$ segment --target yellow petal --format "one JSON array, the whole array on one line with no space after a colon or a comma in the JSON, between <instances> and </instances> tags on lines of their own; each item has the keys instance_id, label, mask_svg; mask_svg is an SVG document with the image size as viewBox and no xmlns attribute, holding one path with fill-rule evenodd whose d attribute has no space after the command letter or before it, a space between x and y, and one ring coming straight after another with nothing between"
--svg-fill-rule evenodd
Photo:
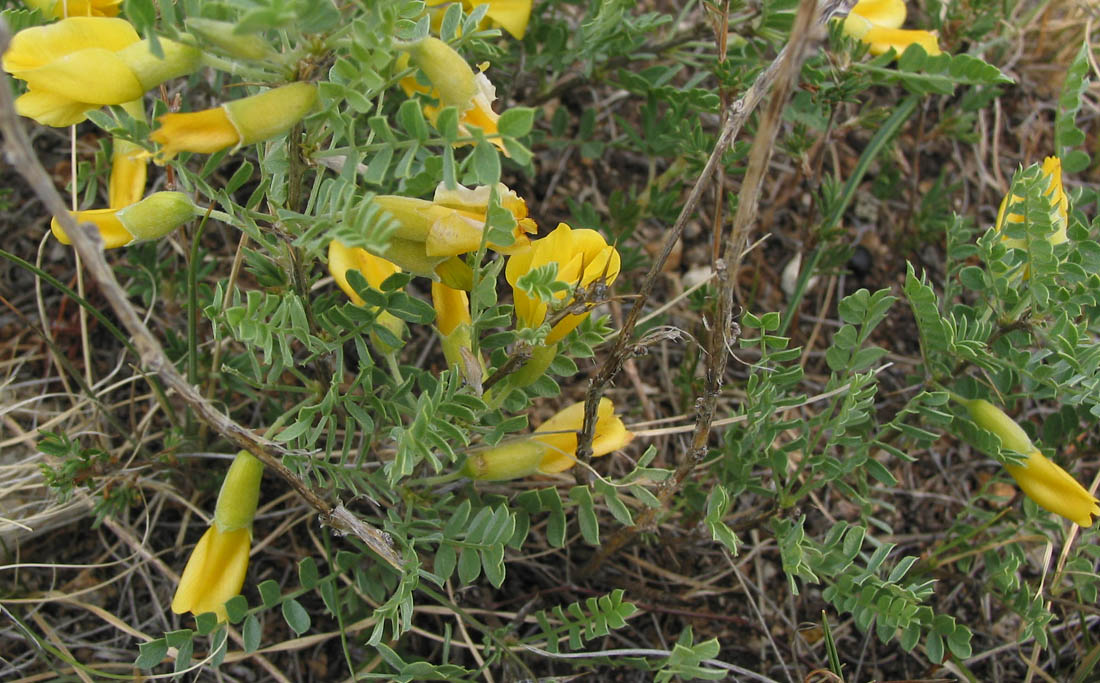
<instances>
[{"instance_id":1,"label":"yellow petal","mask_svg":"<svg viewBox=\"0 0 1100 683\"><path fill-rule=\"evenodd\" d=\"M462 56L448 44L434 37L427 37L416 43L410 51L411 57L424 73L435 89L442 106L455 106L462 112L470 108L474 97L478 91L473 70Z\"/></svg>"},{"instance_id":2,"label":"yellow petal","mask_svg":"<svg viewBox=\"0 0 1100 683\"><path fill-rule=\"evenodd\" d=\"M1049 180L1049 185L1046 193L1058 215L1057 230L1048 238L1051 244L1056 245L1067 241L1068 215L1069 202L1063 188L1061 163L1059 157L1048 157L1043 161L1042 172Z\"/></svg>"},{"instance_id":3,"label":"yellow petal","mask_svg":"<svg viewBox=\"0 0 1100 683\"><path fill-rule=\"evenodd\" d=\"M86 118L86 112L99 106L91 103L74 101L67 97L47 92L29 91L16 99L15 106L18 114L31 118L44 125L56 127L65 127L79 123Z\"/></svg>"},{"instance_id":4,"label":"yellow petal","mask_svg":"<svg viewBox=\"0 0 1100 683\"><path fill-rule=\"evenodd\" d=\"M504 156L509 156L507 151L499 137L492 137L499 134L498 123L499 115L493 111L492 104L495 100L495 89L484 73L477 73L475 79L478 91L471 101L471 106L460 114L459 123L459 132L466 136L472 135L467 127L476 126L487 137L491 137L490 141Z\"/></svg>"},{"instance_id":5,"label":"yellow petal","mask_svg":"<svg viewBox=\"0 0 1100 683\"><path fill-rule=\"evenodd\" d=\"M126 20L112 18L73 17L52 24L26 29L17 33L12 39L9 49L3 54L3 69L22 79L19 72L38 68L66 55L86 49L95 48L117 51L140 41L140 37Z\"/></svg>"},{"instance_id":6,"label":"yellow petal","mask_svg":"<svg viewBox=\"0 0 1100 683\"><path fill-rule=\"evenodd\" d=\"M578 402L567 407L538 427L531 438L547 445L547 451L538 470L544 473L557 473L572 467L576 460L577 434L583 426L584 402ZM595 427L593 443L593 456L601 456L618 449L627 444L633 438L633 434L626 430L621 420L615 416L613 403L608 398L602 398L597 408L597 422Z\"/></svg>"},{"instance_id":7,"label":"yellow petal","mask_svg":"<svg viewBox=\"0 0 1100 683\"><path fill-rule=\"evenodd\" d=\"M886 28L900 28L906 19L907 11L904 0L861 0L852 9L850 14L863 18L875 25Z\"/></svg>"},{"instance_id":8,"label":"yellow petal","mask_svg":"<svg viewBox=\"0 0 1100 683\"><path fill-rule=\"evenodd\" d=\"M251 529L243 528L228 532L219 531L216 526L211 526L197 544L184 570L172 603L173 612L181 614L189 611L196 615L208 612L215 612L221 622L227 619L224 603L240 593L247 570L251 538Z\"/></svg>"},{"instance_id":9,"label":"yellow petal","mask_svg":"<svg viewBox=\"0 0 1100 683\"><path fill-rule=\"evenodd\" d=\"M616 416L612 416L606 419L601 417L598 423L592 444L593 456L598 457L622 448L632 441L634 434L627 429L621 419Z\"/></svg>"},{"instance_id":10,"label":"yellow petal","mask_svg":"<svg viewBox=\"0 0 1100 683\"><path fill-rule=\"evenodd\" d=\"M114 17L118 15L122 0L24 0L29 7L40 9L45 16L60 19L67 17Z\"/></svg>"},{"instance_id":11,"label":"yellow petal","mask_svg":"<svg viewBox=\"0 0 1100 683\"><path fill-rule=\"evenodd\" d=\"M371 287L378 289L387 278L401 270L398 266L387 260L372 254L361 248L350 248L335 240L330 243L328 255L330 272L338 285L356 305L362 306L366 303L353 289L347 279L346 273L350 270L358 270Z\"/></svg>"},{"instance_id":12,"label":"yellow petal","mask_svg":"<svg viewBox=\"0 0 1100 683\"><path fill-rule=\"evenodd\" d=\"M397 224L395 235L401 239L419 242L424 242L428 237L434 223L445 210L445 207L437 207L431 202L421 199L396 195L377 195L372 199L372 203L384 211L390 214Z\"/></svg>"},{"instance_id":13,"label":"yellow petal","mask_svg":"<svg viewBox=\"0 0 1100 683\"><path fill-rule=\"evenodd\" d=\"M484 221L472 220L455 210L451 210L438 218L433 224L425 241L426 254L431 257L438 256L449 256L458 255L475 251L480 247L483 235Z\"/></svg>"},{"instance_id":14,"label":"yellow petal","mask_svg":"<svg viewBox=\"0 0 1100 683\"><path fill-rule=\"evenodd\" d=\"M159 164L171 159L180 152L184 151L208 154L236 145L241 141L240 135L222 107L191 113L170 113L157 117L161 127L150 134L150 140L162 145L155 158Z\"/></svg>"},{"instance_id":15,"label":"yellow petal","mask_svg":"<svg viewBox=\"0 0 1100 683\"><path fill-rule=\"evenodd\" d=\"M115 52L102 48L87 48L55 59L34 69L17 72L17 77L26 80L29 90L54 93L75 101L88 102L98 105L118 104L141 97L145 90L128 65Z\"/></svg>"},{"instance_id":16,"label":"yellow petal","mask_svg":"<svg viewBox=\"0 0 1100 683\"><path fill-rule=\"evenodd\" d=\"M516 38L520 40L524 37L529 20L532 7L532 0L491 0L487 3L467 0L463 4L471 9L481 4L488 4L489 6L486 16Z\"/></svg>"},{"instance_id":17,"label":"yellow petal","mask_svg":"<svg viewBox=\"0 0 1100 683\"><path fill-rule=\"evenodd\" d=\"M1084 527L1089 527L1092 523L1092 516L1100 514L1100 506L1095 498L1068 473L1062 468L1044 456L1037 450L1033 450L1029 455L1027 462L1022 466L1007 465L1006 468L1024 493L1042 508L1066 518Z\"/></svg>"},{"instance_id":18,"label":"yellow petal","mask_svg":"<svg viewBox=\"0 0 1100 683\"><path fill-rule=\"evenodd\" d=\"M112 163L109 185L109 207L115 209L121 208L137 202L143 197L147 178L146 152L138 145L129 141L116 138L113 142Z\"/></svg>"},{"instance_id":19,"label":"yellow petal","mask_svg":"<svg viewBox=\"0 0 1100 683\"><path fill-rule=\"evenodd\" d=\"M97 227L105 249L109 249L124 246L134 241L134 236L129 233L119 219L115 209L98 209L74 212L71 214L78 224L85 223L92 223ZM71 241L55 217L54 217L51 221L51 229L55 237L63 244L70 245Z\"/></svg>"},{"instance_id":20,"label":"yellow petal","mask_svg":"<svg viewBox=\"0 0 1100 683\"><path fill-rule=\"evenodd\" d=\"M462 323L471 324L472 320L470 315L468 297L465 291L452 288L442 283L432 281L431 290L433 303L436 313L436 327L443 336L449 335Z\"/></svg>"}]
</instances>

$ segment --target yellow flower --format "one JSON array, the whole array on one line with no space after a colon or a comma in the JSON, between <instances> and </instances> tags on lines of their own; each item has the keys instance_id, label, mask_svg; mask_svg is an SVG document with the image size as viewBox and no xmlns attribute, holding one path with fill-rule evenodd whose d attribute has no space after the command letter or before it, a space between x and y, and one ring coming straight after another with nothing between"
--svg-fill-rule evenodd
<instances>
[{"instance_id":1,"label":"yellow flower","mask_svg":"<svg viewBox=\"0 0 1100 683\"><path fill-rule=\"evenodd\" d=\"M491 109L496 97L495 88L483 72L475 72L460 54L443 41L433 37L428 37L413 45L409 53L432 85L431 90L417 83L415 76L402 79L400 84L409 97L418 92L429 94L439 101L440 107L426 105L422 108L434 125L441 109L450 106L456 107L459 113L458 130L459 134L466 137L472 136L468 126L476 126L507 157L507 151L498 135L498 115ZM398 61L398 68L404 68L406 61L403 56Z\"/></svg>"},{"instance_id":2,"label":"yellow flower","mask_svg":"<svg viewBox=\"0 0 1100 683\"><path fill-rule=\"evenodd\" d=\"M73 17L48 25L25 29L14 36L9 49L3 56L3 68L17 78L27 82L28 91L16 100L17 112L49 126L68 126L84 120L86 111L105 105L118 105L141 97L143 93L165 81L191 72L198 65L199 51L163 38L159 41L164 53L163 59L153 56L148 41L141 41L131 25L123 19L96 17Z\"/></svg>"},{"instance_id":3,"label":"yellow flower","mask_svg":"<svg viewBox=\"0 0 1100 683\"><path fill-rule=\"evenodd\" d=\"M80 16L105 17L117 17L122 0L24 0L28 6L39 10L46 16L58 19Z\"/></svg>"},{"instance_id":4,"label":"yellow flower","mask_svg":"<svg viewBox=\"0 0 1100 683\"><path fill-rule=\"evenodd\" d=\"M157 239L168 234L195 216L196 208L188 196L179 192L157 192L138 202L119 209L113 208L78 211L71 214L78 224L89 222L96 226L106 249L121 247L132 243ZM51 228L55 237L64 244L71 244L70 239L55 217L51 222Z\"/></svg>"},{"instance_id":5,"label":"yellow flower","mask_svg":"<svg viewBox=\"0 0 1100 683\"><path fill-rule=\"evenodd\" d=\"M546 473L555 473L571 468L576 461L577 433L583 427L584 403L578 402L564 409L539 426L532 438L547 447L547 453L539 466L539 471ZM598 457L622 448L633 439L633 433L627 430L621 419L614 414L614 407L610 399L602 398L599 403L597 411L597 418L592 445L593 457Z\"/></svg>"},{"instance_id":6,"label":"yellow flower","mask_svg":"<svg viewBox=\"0 0 1100 683\"><path fill-rule=\"evenodd\" d=\"M150 135L150 139L163 146L156 156L158 163L171 159L181 151L209 154L231 146L235 149L283 134L309 112L318 98L316 86L301 81L269 90L259 94L226 103L218 107L191 113L170 113L157 117L161 127Z\"/></svg>"},{"instance_id":7,"label":"yellow flower","mask_svg":"<svg viewBox=\"0 0 1100 683\"><path fill-rule=\"evenodd\" d=\"M1044 192L1050 203L1051 209L1055 212L1054 221L1057 230L1046 238L1053 246L1067 241L1068 215L1069 202L1063 188L1061 166L1059 157L1047 157L1042 164L1042 175L1048 182L1048 189ZM1026 249L1026 240L1006 237L1003 233L1007 223L1024 223L1025 217L1015 212L1008 212L1009 204L1023 201L1023 198L1010 192L1005 197L1001 203L996 221L996 230L1002 233L1002 239L1007 247L1012 248Z\"/></svg>"},{"instance_id":8,"label":"yellow flower","mask_svg":"<svg viewBox=\"0 0 1100 683\"><path fill-rule=\"evenodd\" d=\"M443 283L432 281L431 286L432 299L436 314L436 326L440 334L443 352L449 367L457 365L466 371L467 361L463 353L463 348L469 353L470 359L474 358L472 350L472 320L469 310L469 300L465 291L450 287Z\"/></svg>"},{"instance_id":9,"label":"yellow flower","mask_svg":"<svg viewBox=\"0 0 1100 683\"><path fill-rule=\"evenodd\" d=\"M395 195L378 195L372 199L374 204L391 215L398 225L390 239L384 256L409 272L443 281L455 289L468 289L463 272L468 270L456 256L475 251L480 247L487 220L491 186L481 186L471 189L461 186L449 191L442 182L436 189L433 201ZM511 253L524 247L530 242L526 234L538 231L534 221L527 217L526 203L503 184L497 184L496 189L500 205L511 213L516 222L511 245L506 246L489 243L489 247L504 253Z\"/></svg>"},{"instance_id":10,"label":"yellow flower","mask_svg":"<svg viewBox=\"0 0 1100 683\"><path fill-rule=\"evenodd\" d=\"M144 194L147 177L147 154L141 146L126 140L117 138L113 141L112 164L109 185L109 207L113 209L123 208L140 200Z\"/></svg>"},{"instance_id":11,"label":"yellow flower","mask_svg":"<svg viewBox=\"0 0 1100 683\"><path fill-rule=\"evenodd\" d=\"M515 252L508 260L505 271L507 281L512 285L517 319L523 327L540 327L546 320L550 308L548 302L532 297L516 287L518 279L533 269L553 263L558 265L557 280L570 286L570 292L557 292L555 306L559 310L567 306L572 297L572 290L578 287L586 288L595 283L612 284L620 272L621 259L614 246L608 245L600 233L589 229L573 229L562 222L552 233ZM575 328L589 315L588 311L578 314L569 314L553 326L545 341L547 345L555 344Z\"/></svg>"},{"instance_id":12,"label":"yellow flower","mask_svg":"<svg viewBox=\"0 0 1100 683\"><path fill-rule=\"evenodd\" d=\"M532 0L462 0L463 9L468 13L480 5L487 5L488 9L482 25L490 24L498 25L517 39L522 39L525 34L530 17L532 6ZM426 4L430 7L440 7L445 4L449 4L449 0L427 0ZM433 30L439 29L433 20Z\"/></svg>"},{"instance_id":13,"label":"yellow flower","mask_svg":"<svg viewBox=\"0 0 1100 683\"><path fill-rule=\"evenodd\" d=\"M383 282L392 275L402 271L398 266L361 248L351 248L335 240L330 242L328 254L329 270L340 289L359 307L367 304L347 281L347 273L351 270L358 270L370 286L380 291ZM381 311L375 322L385 327L399 339L404 335L405 323L387 311ZM385 354L394 351L392 347L375 338L375 342Z\"/></svg>"},{"instance_id":14,"label":"yellow flower","mask_svg":"<svg viewBox=\"0 0 1100 683\"><path fill-rule=\"evenodd\" d=\"M264 464L246 451L241 451L236 457L226 476L219 494L215 510L214 522L194 548L181 577L171 607L176 614L190 612L196 615L213 611L221 622L227 619L224 603L241 592L248 564L253 521L258 503Z\"/></svg>"},{"instance_id":15,"label":"yellow flower","mask_svg":"<svg viewBox=\"0 0 1100 683\"><path fill-rule=\"evenodd\" d=\"M843 25L844 33L869 45L869 51L874 55L886 54L892 47L899 56L910 44L917 43L930 55L941 55L937 35L933 32L921 30L906 30L900 28L905 20L907 12L904 0L861 0L851 10Z\"/></svg>"},{"instance_id":16,"label":"yellow flower","mask_svg":"<svg viewBox=\"0 0 1100 683\"><path fill-rule=\"evenodd\" d=\"M1006 468L1023 492L1042 508L1066 518L1084 527L1092 526L1092 515L1100 515L1100 506L1095 498L1069 474L1062 468L1041 454L1036 448L1028 453L1027 463L1022 466L1006 465Z\"/></svg>"},{"instance_id":17,"label":"yellow flower","mask_svg":"<svg viewBox=\"0 0 1100 683\"><path fill-rule=\"evenodd\" d=\"M518 478L537 473L552 474L569 469L576 463L577 433L583 426L584 402L579 402L567 407L539 426L531 436L525 439L500 445L472 455L467 460L462 470L464 475L477 480L499 481ZM622 448L630 442L634 436L614 413L613 403L605 397L599 403L592 447L595 458Z\"/></svg>"},{"instance_id":18,"label":"yellow flower","mask_svg":"<svg viewBox=\"0 0 1100 683\"><path fill-rule=\"evenodd\" d=\"M465 291L452 288L440 282L431 282L431 288L433 304L437 314L436 326L442 335L446 336L451 334L461 325L469 325L473 323L470 315L468 297Z\"/></svg>"},{"instance_id":19,"label":"yellow flower","mask_svg":"<svg viewBox=\"0 0 1100 683\"><path fill-rule=\"evenodd\" d=\"M109 208L116 209L123 208L140 200L144 194L147 177L147 154L141 146L126 140L115 138L113 144L111 172L109 182ZM144 120L144 113L140 99L121 105L133 118Z\"/></svg>"},{"instance_id":20,"label":"yellow flower","mask_svg":"<svg viewBox=\"0 0 1100 683\"><path fill-rule=\"evenodd\" d=\"M1021 427L999 408L984 399L963 401L975 423L998 436L1004 448L1027 455L1027 462L1023 465L1005 465L1007 470L1025 494L1041 507L1085 527L1092 526L1092 515L1100 515L1098 501L1065 470L1041 454Z\"/></svg>"}]
</instances>

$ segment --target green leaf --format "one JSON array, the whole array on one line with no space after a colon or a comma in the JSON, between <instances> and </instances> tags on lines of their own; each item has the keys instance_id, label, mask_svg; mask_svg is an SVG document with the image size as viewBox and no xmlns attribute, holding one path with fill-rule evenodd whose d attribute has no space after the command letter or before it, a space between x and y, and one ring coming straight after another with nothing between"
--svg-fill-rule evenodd
<instances>
[{"instance_id":1,"label":"green leaf","mask_svg":"<svg viewBox=\"0 0 1100 683\"><path fill-rule=\"evenodd\" d=\"M585 486L574 486L569 493L569 498L577 504L578 521L582 535L589 545L597 546L600 544L599 537L599 524L590 490Z\"/></svg>"},{"instance_id":2,"label":"green leaf","mask_svg":"<svg viewBox=\"0 0 1100 683\"><path fill-rule=\"evenodd\" d=\"M261 639L261 628L257 618L254 614L247 617L242 628L242 632L243 648L246 653L251 653L258 649Z\"/></svg>"},{"instance_id":3,"label":"green leaf","mask_svg":"<svg viewBox=\"0 0 1100 683\"><path fill-rule=\"evenodd\" d=\"M207 635L212 632L219 622L218 617L215 613L208 612L197 615L196 620L196 630L199 635Z\"/></svg>"},{"instance_id":4,"label":"green leaf","mask_svg":"<svg viewBox=\"0 0 1100 683\"><path fill-rule=\"evenodd\" d=\"M292 598L282 603L282 613L285 620L289 627L299 636L309 630L311 623L310 616L303 606L296 600Z\"/></svg>"},{"instance_id":5,"label":"green leaf","mask_svg":"<svg viewBox=\"0 0 1100 683\"><path fill-rule=\"evenodd\" d=\"M476 145L472 157L473 173L478 185L493 185L500 181L501 169L499 154L496 148L489 142L485 140L479 140Z\"/></svg>"},{"instance_id":6,"label":"green leaf","mask_svg":"<svg viewBox=\"0 0 1100 683\"><path fill-rule=\"evenodd\" d=\"M404 130L408 133L415 139L422 142L428 139L429 135L429 130L420 105L418 101L410 99L403 102L398 111L396 116L397 120Z\"/></svg>"},{"instance_id":7,"label":"green leaf","mask_svg":"<svg viewBox=\"0 0 1100 683\"><path fill-rule=\"evenodd\" d=\"M535 110L533 108L521 107L513 107L504 111L500 116L498 122L498 131L503 135L513 137L521 137L529 133L532 128Z\"/></svg>"},{"instance_id":8,"label":"green leaf","mask_svg":"<svg viewBox=\"0 0 1100 683\"><path fill-rule=\"evenodd\" d=\"M459 580L463 585L467 585L473 582L480 574L482 565L480 557L477 551L472 548L463 548L459 556L458 569Z\"/></svg>"},{"instance_id":9,"label":"green leaf","mask_svg":"<svg viewBox=\"0 0 1100 683\"><path fill-rule=\"evenodd\" d=\"M137 667L145 670L151 669L162 663L167 655L169 646L165 638L160 638L150 641L139 644L139 655L134 664Z\"/></svg>"},{"instance_id":10,"label":"green leaf","mask_svg":"<svg viewBox=\"0 0 1100 683\"><path fill-rule=\"evenodd\" d=\"M309 590L313 589L316 585L319 578L319 574L316 562L313 558L307 556L300 561L298 565L298 571L300 582L303 588Z\"/></svg>"},{"instance_id":11,"label":"green leaf","mask_svg":"<svg viewBox=\"0 0 1100 683\"><path fill-rule=\"evenodd\" d=\"M273 580L268 579L260 583L257 588L261 596L262 603L265 608L269 608L279 603L282 597L280 585Z\"/></svg>"},{"instance_id":12,"label":"green leaf","mask_svg":"<svg viewBox=\"0 0 1100 683\"><path fill-rule=\"evenodd\" d=\"M1077 127L1075 119L1080 109L1083 95L1088 86L1089 64L1089 45L1086 40L1081 46L1065 75L1056 111L1054 128L1055 148L1062 161L1063 171L1067 173L1080 173L1088 167L1091 159L1086 151L1079 149L1085 142L1085 134Z\"/></svg>"},{"instance_id":13,"label":"green leaf","mask_svg":"<svg viewBox=\"0 0 1100 683\"><path fill-rule=\"evenodd\" d=\"M237 595L227 601L225 606L227 613L228 621L233 624L237 624L247 615L248 607L247 599L242 595Z\"/></svg>"}]
</instances>

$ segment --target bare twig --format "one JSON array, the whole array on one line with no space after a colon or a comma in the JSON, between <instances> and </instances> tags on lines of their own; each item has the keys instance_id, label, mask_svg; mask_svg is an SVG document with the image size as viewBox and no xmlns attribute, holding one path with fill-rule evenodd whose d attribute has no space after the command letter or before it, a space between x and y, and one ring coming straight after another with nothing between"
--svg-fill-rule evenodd
<instances>
[{"instance_id":1,"label":"bare twig","mask_svg":"<svg viewBox=\"0 0 1100 683\"><path fill-rule=\"evenodd\" d=\"M355 517L341 505L332 506L282 463L281 458L288 455L306 455L259 436L229 418L201 395L174 366L128 299L103 255L102 242L96 229L78 225L35 155L14 110L10 77L5 74L0 89L0 129L3 133L5 156L14 169L22 175L50 213L56 218L70 238L77 253L123 325L132 337L143 368L157 375L189 405L200 419L237 446L250 452L282 478L321 515L323 520L344 533L352 533L388 563L400 570L402 563L387 534ZM0 19L0 54L7 49L11 36L7 23Z\"/></svg>"},{"instance_id":2,"label":"bare twig","mask_svg":"<svg viewBox=\"0 0 1100 683\"><path fill-rule=\"evenodd\" d=\"M640 295L612 351L588 390L584 426L578 440L578 457L590 457L598 401L606 384L612 379L625 359L634 324L664 262L697 203L703 186L714 170L724 152L771 84L775 85L769 105L761 118L740 192L738 208L722 259L715 265L719 284L717 321L712 324L706 359L704 394L696 403L698 413L691 445L672 476L660 484L657 495L664 508L706 453L709 434L732 342L736 336L733 312L734 288L751 227L755 221L761 185L770 159L783 108L799 73L805 48L809 45L818 12L817 0L802 0L788 43L741 100L735 103L708 162L692 191L665 244L662 253L648 275ZM653 523L658 509L647 508L638 518L634 526L622 528L605 543L582 570L582 575L591 574L608 557Z\"/></svg>"}]
</instances>

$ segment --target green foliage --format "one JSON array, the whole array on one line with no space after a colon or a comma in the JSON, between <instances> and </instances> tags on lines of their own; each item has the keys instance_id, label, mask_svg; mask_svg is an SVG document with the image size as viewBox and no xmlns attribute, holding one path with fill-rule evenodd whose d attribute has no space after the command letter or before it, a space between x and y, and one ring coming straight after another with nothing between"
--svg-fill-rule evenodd
<instances>
[{"instance_id":1,"label":"green foliage","mask_svg":"<svg viewBox=\"0 0 1100 683\"><path fill-rule=\"evenodd\" d=\"M351 536L309 532L314 543L279 546L295 560L276 574L257 557L251 583L226 608L241 644L210 613L138 646L135 667L159 676L219 665L231 646L248 653L320 632L338 633L347 676L385 680L458 680L556 675L555 667L636 667L658 681L728 678L720 638L685 627L669 650L619 648L618 633L652 601L654 628L681 614L639 595L632 603L614 570L589 578L579 567L632 528L639 553L663 553L686 575L737 555L749 544L779 569L767 601L820 596L836 615L928 665L969 658L979 632L943 577L964 570L973 590L1021 620L1019 636L1047 647L1062 595L1089 605L1097 600L1096 546L1080 542L1066 550L1059 583L1041 584L1026 543L1064 531L1034 503L1007 506L1000 465L1020 461L950 403L962 397L987 397L1018 416L1039 446L1073 473L1092 447L1100 410L1100 218L1085 219L1098 198L1077 187L1067 219L1049 201L1055 183L1033 162L1013 174L1003 212L1020 217L994 226L958 198L975 187L942 159L930 174L925 145L983 145L988 109L1012 81L996 64L1012 13L997 3L928 2L918 14L971 52L930 56L916 46L872 58L833 21L828 47L806 55L768 169L789 171L790 186L765 187L773 238L738 266L736 333L709 441L687 446L703 392L720 276L669 312L647 301L618 388L635 384L646 408L673 414L623 454L587 462L560 476L507 482L469 482L459 468L477 450L522 439L559 406L576 400L600 369L652 261L657 237L672 225L715 148L721 123L787 39L797 2L709 4L693 26L694 3L660 11L625 0L537 3L525 39L515 41L487 18L488 6L426 9L423 2L338 3L285 0L215 3L126 0L123 10L142 35L194 41L209 67L175 89L189 112L297 79L317 83L319 104L286 132L242 149L182 154L155 173L209 209L206 232L188 227L179 256L161 242L121 251L115 266L131 298L142 306L170 356L230 418L287 449L281 464L319 495L383 531L402 561L395 569ZM508 381L551 329L517 321L504 271L509 256L564 217L615 244L623 263L616 290L548 355L526 387ZM87 440L43 430L39 442L47 486L64 499L80 488L95 492L97 520L141 504L141 488L122 476L110 435ZM710 230L728 230L760 120L754 114L724 155L684 238L683 262L669 264L655 292L674 291L710 252ZM162 421L155 413L155 436L128 452L139 467L179 488L216 489L213 472L158 456L228 451L232 445L187 414ZM1053 142L1067 175L1088 169L1088 131L1079 127L1089 68L1087 42L1070 63L1054 113ZM952 476L996 472L951 493L950 523L898 550L896 523L950 457ZM462 88L467 70L455 68L441 84L408 53L427 35L439 36L478 79L478 98L498 92L496 130L438 91ZM358 269L345 275L361 306L331 284L326 252L334 240L407 268L374 287ZM437 330L446 318L428 280L469 287L469 330L458 363L440 353ZM865 285L847 267L865 227L907 259L905 276ZM557 278L574 263L548 263L520 276L514 288L549 306L548 321L570 308L575 284ZM191 18L221 19L273 48L268 57L238 56L185 31ZM89 112L87 128L157 151L148 134L159 125L115 108ZM77 161L75 191L82 206L96 206L110 177L107 136ZM786 302L770 280L773 242L807 257ZM485 206L454 208L427 198L459 186L488 186ZM819 663L842 676L841 652L824 613L826 647ZM15 29L45 23L39 12L3 10ZM863 212L908 204L903 225ZM636 425L644 406L620 402L615 413ZM17 265L73 296L56 277L24 261ZM382 195L403 196L413 209L383 209ZM112 339L130 344L109 316L97 315ZM515 236L529 210L541 233ZM569 580L548 579L544 554ZM177 105L156 97L154 117ZM638 372L646 352L667 354ZM516 209L508 186L531 202ZM727 50L719 62L714 26ZM176 398L157 393L166 413ZM95 407L113 420L114 403ZM15 201L0 188L0 209Z\"/></svg>"},{"instance_id":2,"label":"green foliage","mask_svg":"<svg viewBox=\"0 0 1100 683\"><path fill-rule=\"evenodd\" d=\"M608 635L610 630L624 628L626 621L638 610L634 604L624 601L624 591L619 588L606 595L586 599L583 603L575 602L563 607L559 605L548 611L538 611L535 616L542 631L540 637L545 639L547 651L559 653L559 642L567 642L569 650L579 650L586 641Z\"/></svg>"}]
</instances>

